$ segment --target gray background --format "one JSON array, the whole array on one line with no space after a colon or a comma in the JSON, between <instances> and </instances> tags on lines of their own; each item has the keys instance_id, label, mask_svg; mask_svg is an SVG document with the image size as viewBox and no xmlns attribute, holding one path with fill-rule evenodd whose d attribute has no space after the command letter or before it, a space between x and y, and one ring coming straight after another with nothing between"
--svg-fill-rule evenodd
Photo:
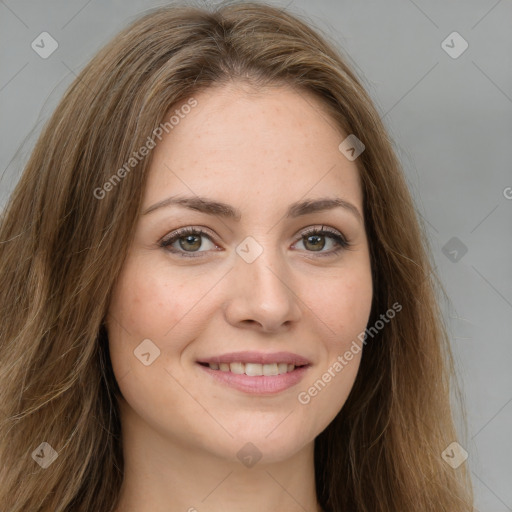
<instances>
[{"instance_id":1,"label":"gray background","mask_svg":"<svg viewBox=\"0 0 512 512\"><path fill-rule=\"evenodd\" d=\"M347 53L383 118L407 174L407 178L430 239L437 269L452 302L443 304L468 409L469 434L464 446L476 491L476 505L480 512L512 512L512 444L509 439L512 425L512 339L512 187L512 171L512 3L508 0L454 1L449 3L438 0L342 1L327 0L283 2L268 2L305 16ZM1 121L0 156L0 208L5 205L42 127L75 75L109 39L146 9L166 2L135 0L126 1L74 0L48 1L0 0L0 103ZM50 33L60 46L47 60L40 57L30 45L43 30ZM457 58L450 57L440 44L455 30L469 43L468 49Z\"/></svg>"}]
</instances>

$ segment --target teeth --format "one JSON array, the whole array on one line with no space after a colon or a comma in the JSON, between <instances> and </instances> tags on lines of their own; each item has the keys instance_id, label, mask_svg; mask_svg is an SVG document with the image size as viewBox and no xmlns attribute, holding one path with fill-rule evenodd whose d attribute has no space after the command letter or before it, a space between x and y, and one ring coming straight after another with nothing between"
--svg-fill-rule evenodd
<instances>
[{"instance_id":1,"label":"teeth","mask_svg":"<svg viewBox=\"0 0 512 512\"><path fill-rule=\"evenodd\" d=\"M235 362L233 363L209 363L209 367L214 370L218 370L226 372L230 371L235 374L245 374L249 376L273 376L290 372L292 372L295 368L295 364L279 363L264 364Z\"/></svg>"},{"instance_id":2,"label":"teeth","mask_svg":"<svg viewBox=\"0 0 512 512\"><path fill-rule=\"evenodd\" d=\"M266 364L262 365L262 371L263 375L267 376L271 376L278 375L278 367L277 363L272 363L274 364Z\"/></svg>"},{"instance_id":3,"label":"teeth","mask_svg":"<svg viewBox=\"0 0 512 512\"><path fill-rule=\"evenodd\" d=\"M287 370L288 366L287 363L279 363L278 366L278 373L281 374L287 373L288 369Z\"/></svg>"},{"instance_id":4,"label":"teeth","mask_svg":"<svg viewBox=\"0 0 512 512\"><path fill-rule=\"evenodd\" d=\"M227 371L231 370L231 372L237 374L241 374L245 373L245 369L243 364L241 363L232 363L228 365L228 369Z\"/></svg>"},{"instance_id":5,"label":"teeth","mask_svg":"<svg viewBox=\"0 0 512 512\"><path fill-rule=\"evenodd\" d=\"M263 375L263 364L247 363L245 365L245 371L246 375L251 376L259 376Z\"/></svg>"}]
</instances>

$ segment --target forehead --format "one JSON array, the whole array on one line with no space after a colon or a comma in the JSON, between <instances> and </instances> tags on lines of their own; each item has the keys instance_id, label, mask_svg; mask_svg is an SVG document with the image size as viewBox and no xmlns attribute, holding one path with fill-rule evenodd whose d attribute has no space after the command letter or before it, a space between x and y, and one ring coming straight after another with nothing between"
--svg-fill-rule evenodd
<instances>
[{"instance_id":1,"label":"forehead","mask_svg":"<svg viewBox=\"0 0 512 512\"><path fill-rule=\"evenodd\" d=\"M159 200L170 193L184 193L215 197L226 202L239 201L238 208L251 207L256 203L267 208L305 196L340 195L361 206L362 196L357 166L339 151L338 146L346 136L327 113L320 100L313 95L284 86L257 90L236 84L226 86L211 88L194 95L195 104L193 108L181 109L187 100L173 107L164 120L174 116L173 128L161 138L153 152L144 201L146 205Z\"/></svg>"}]
</instances>

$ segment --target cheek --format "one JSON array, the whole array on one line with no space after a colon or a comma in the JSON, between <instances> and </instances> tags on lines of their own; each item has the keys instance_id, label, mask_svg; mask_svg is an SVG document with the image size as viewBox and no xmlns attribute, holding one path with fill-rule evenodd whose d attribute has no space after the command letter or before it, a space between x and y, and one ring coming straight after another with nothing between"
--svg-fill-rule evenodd
<instances>
[{"instance_id":1,"label":"cheek","mask_svg":"<svg viewBox=\"0 0 512 512\"><path fill-rule=\"evenodd\" d=\"M316 283L316 291L314 295L309 294L311 311L327 328L327 340L332 349L342 350L344 346L365 329L370 315L373 294L371 274L369 267L362 267L325 280L322 284Z\"/></svg>"},{"instance_id":2,"label":"cheek","mask_svg":"<svg viewBox=\"0 0 512 512\"><path fill-rule=\"evenodd\" d=\"M205 293L201 290L206 287L204 282L191 282L178 273L170 272L168 268L164 268L146 263L139 265L136 260L126 266L114 291L110 309L111 314L118 320L132 337L153 338L163 341L167 339L167 335L187 314L197 304L198 300Z\"/></svg>"},{"instance_id":3,"label":"cheek","mask_svg":"<svg viewBox=\"0 0 512 512\"><path fill-rule=\"evenodd\" d=\"M111 358L114 372L119 382L127 374L135 375L142 365L135 358L134 353L144 340L150 340L154 345L143 342L153 349L152 357L166 350L162 343L163 335L171 329L173 325L177 323L180 316L179 304L173 304L170 289L163 283L161 278L157 279L157 272L149 265L143 266L138 264L135 258L126 263L113 290L107 321L107 326ZM160 359L151 364L151 369L162 358L158 355Z\"/></svg>"},{"instance_id":4,"label":"cheek","mask_svg":"<svg viewBox=\"0 0 512 512\"><path fill-rule=\"evenodd\" d=\"M363 349L359 336L365 331L370 314L372 299L372 281L368 274L364 273L358 276L354 275L350 278L334 280L316 302L314 312L317 318L317 327L325 333L323 340L324 355L320 364L301 387L297 397L298 405L302 410L305 418L310 418L304 424L309 429L307 436L323 430L336 416L343 407L351 391L358 373Z\"/></svg>"},{"instance_id":5,"label":"cheek","mask_svg":"<svg viewBox=\"0 0 512 512\"><path fill-rule=\"evenodd\" d=\"M147 372L146 369L158 369L163 371L179 358L187 343L198 336L202 323L197 321L198 317L204 321L211 312L204 309L207 302L201 300L215 283L211 278L196 276L192 279L183 273L173 272L158 262L145 261L141 258L134 257L127 261L114 288L107 318L107 327L112 365L118 382L128 375L132 378L153 379L156 371ZM146 368L136 354L146 354L149 347L151 364Z\"/></svg>"},{"instance_id":6,"label":"cheek","mask_svg":"<svg viewBox=\"0 0 512 512\"><path fill-rule=\"evenodd\" d=\"M353 386L358 372L363 350L359 336L365 331L369 318L373 295L373 289L370 266L363 264L359 266L354 265L350 270L325 281L322 286L316 287L317 293L311 299L311 308L318 328L324 333L323 340L324 356L321 364L301 387L297 402L308 411L314 411L315 419L313 429L323 428L333 420L345 403Z\"/></svg>"},{"instance_id":7,"label":"cheek","mask_svg":"<svg viewBox=\"0 0 512 512\"><path fill-rule=\"evenodd\" d=\"M183 401L187 398L182 389L167 371L170 361L178 357L186 341L195 335L193 326L188 320L187 314L198 301L198 293L191 293L191 289L198 292L197 288L186 286L191 282L154 265L134 258L126 263L113 291L107 322L110 354L114 373L122 394L127 403L156 428L160 422L172 424L171 412L186 405ZM154 417L148 407L149 402L152 410L158 411L158 415ZM176 325L180 335L175 337L173 330ZM143 356L150 353L145 362Z\"/></svg>"}]
</instances>

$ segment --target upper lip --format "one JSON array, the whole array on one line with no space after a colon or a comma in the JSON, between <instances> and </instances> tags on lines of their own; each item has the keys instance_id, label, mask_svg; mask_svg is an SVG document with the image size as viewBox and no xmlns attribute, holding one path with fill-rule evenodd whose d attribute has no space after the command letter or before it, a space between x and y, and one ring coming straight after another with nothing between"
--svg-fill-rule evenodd
<instances>
[{"instance_id":1,"label":"upper lip","mask_svg":"<svg viewBox=\"0 0 512 512\"><path fill-rule=\"evenodd\" d=\"M253 351L241 351L228 353L217 356L213 356L200 359L196 362L201 363L218 363L232 363L237 362L263 364L282 363L293 364L296 366L302 366L311 364L309 360L297 354L289 352L283 352L265 353Z\"/></svg>"}]
</instances>

